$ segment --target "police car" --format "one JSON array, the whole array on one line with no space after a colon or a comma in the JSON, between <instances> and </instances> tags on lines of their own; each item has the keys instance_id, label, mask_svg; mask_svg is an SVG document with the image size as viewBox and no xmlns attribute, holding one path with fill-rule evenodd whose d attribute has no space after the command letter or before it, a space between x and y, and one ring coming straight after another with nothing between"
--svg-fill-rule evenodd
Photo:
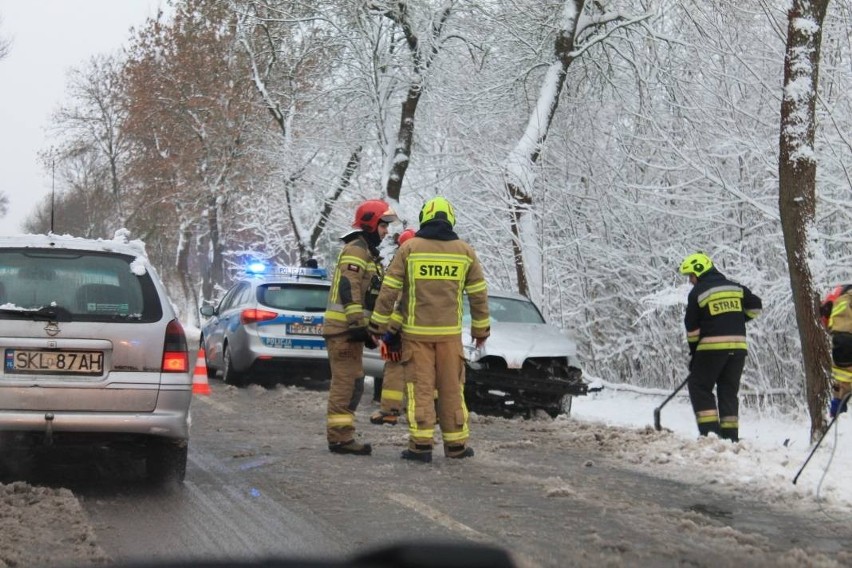
<instances>
[{"instance_id":1,"label":"police car","mask_svg":"<svg viewBox=\"0 0 852 568\"><path fill-rule=\"evenodd\" d=\"M201 328L201 344L204 349L209 377L221 376L226 383L241 386L251 382L284 382L296 384L326 385L330 379L327 350L322 335L324 314L327 305L330 283L326 269L267 265L263 263L251 263L216 305L203 305L199 311L206 319ZM365 350L364 364L367 376L382 376L383 362L376 350Z\"/></svg>"},{"instance_id":2,"label":"police car","mask_svg":"<svg viewBox=\"0 0 852 568\"><path fill-rule=\"evenodd\" d=\"M553 417L570 411L571 396L589 393L589 386L582 378L582 372L577 357L576 343L560 329L546 321L534 303L521 294L488 290L488 298L491 332L483 349L477 350L472 343L466 344L466 370L465 397L468 408L478 413L510 417L518 415L529 417L537 410L542 410ZM463 320L465 342L470 342L470 309L465 295Z\"/></svg>"}]
</instances>

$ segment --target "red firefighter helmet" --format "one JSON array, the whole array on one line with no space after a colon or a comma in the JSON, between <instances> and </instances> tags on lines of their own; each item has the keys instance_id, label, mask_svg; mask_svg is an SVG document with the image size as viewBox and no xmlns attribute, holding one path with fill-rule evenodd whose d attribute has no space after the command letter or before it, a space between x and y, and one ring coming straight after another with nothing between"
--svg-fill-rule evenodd
<instances>
[{"instance_id":1,"label":"red firefighter helmet","mask_svg":"<svg viewBox=\"0 0 852 568\"><path fill-rule=\"evenodd\" d=\"M356 229L371 233L376 232L380 222L390 223L399 219L393 209L383 200L374 199L368 200L359 205L355 213L355 219L352 226Z\"/></svg>"},{"instance_id":2,"label":"red firefighter helmet","mask_svg":"<svg viewBox=\"0 0 852 568\"><path fill-rule=\"evenodd\" d=\"M398 235L397 240L397 245L400 246L405 242L410 239L416 235L416 231L410 228L403 231Z\"/></svg>"}]
</instances>

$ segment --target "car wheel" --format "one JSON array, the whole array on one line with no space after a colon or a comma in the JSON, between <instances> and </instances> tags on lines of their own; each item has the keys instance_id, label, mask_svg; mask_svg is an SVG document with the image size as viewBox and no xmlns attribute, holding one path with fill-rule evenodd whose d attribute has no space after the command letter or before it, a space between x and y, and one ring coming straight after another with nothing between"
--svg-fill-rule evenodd
<instances>
[{"instance_id":1,"label":"car wheel","mask_svg":"<svg viewBox=\"0 0 852 568\"><path fill-rule=\"evenodd\" d=\"M185 478L188 452L188 443L184 441L162 440L155 440L149 443L146 461L146 471L149 478L156 482L167 482L172 481L183 482Z\"/></svg>"},{"instance_id":2,"label":"car wheel","mask_svg":"<svg viewBox=\"0 0 852 568\"><path fill-rule=\"evenodd\" d=\"M213 379L216 377L217 373L216 369L213 367L211 365L207 355L207 350L205 347L204 351L205 357L205 365L207 377L209 379ZM204 346L204 339L202 336L200 345Z\"/></svg>"},{"instance_id":3,"label":"car wheel","mask_svg":"<svg viewBox=\"0 0 852 568\"><path fill-rule=\"evenodd\" d=\"M230 348L226 345L223 352L223 379L225 383L237 386L242 386L244 382L241 374L234 370L232 361Z\"/></svg>"}]
</instances>

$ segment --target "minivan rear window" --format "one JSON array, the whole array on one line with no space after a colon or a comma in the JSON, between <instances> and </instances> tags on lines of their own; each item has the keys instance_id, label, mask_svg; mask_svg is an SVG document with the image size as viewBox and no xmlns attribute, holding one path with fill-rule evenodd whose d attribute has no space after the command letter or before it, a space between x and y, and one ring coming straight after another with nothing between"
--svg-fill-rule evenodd
<instances>
[{"instance_id":1,"label":"minivan rear window","mask_svg":"<svg viewBox=\"0 0 852 568\"><path fill-rule=\"evenodd\" d=\"M153 281L147 273L136 275L131 268L132 257L115 253L64 250L60 249L2 249L0 253L0 312L0 318L14 318L14 309L33 310L54 306L62 308L70 313L73 321L106 321L149 322L161 320L163 312Z\"/></svg>"}]
</instances>

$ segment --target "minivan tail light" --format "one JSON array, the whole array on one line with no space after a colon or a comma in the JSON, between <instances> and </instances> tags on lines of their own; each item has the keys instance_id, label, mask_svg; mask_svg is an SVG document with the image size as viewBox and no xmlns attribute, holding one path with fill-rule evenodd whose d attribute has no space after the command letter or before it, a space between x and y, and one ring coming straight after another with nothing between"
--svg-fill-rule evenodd
<instances>
[{"instance_id":1,"label":"minivan tail light","mask_svg":"<svg viewBox=\"0 0 852 568\"><path fill-rule=\"evenodd\" d=\"M183 328L177 319L169 322L166 329L162 363L162 372L177 373L184 373L189 371L188 348L185 333Z\"/></svg>"},{"instance_id":2,"label":"minivan tail light","mask_svg":"<svg viewBox=\"0 0 852 568\"><path fill-rule=\"evenodd\" d=\"M243 325L248 324L271 320L276 318L279 314L273 311L258 309L244 309L240 315L240 320Z\"/></svg>"}]
</instances>

